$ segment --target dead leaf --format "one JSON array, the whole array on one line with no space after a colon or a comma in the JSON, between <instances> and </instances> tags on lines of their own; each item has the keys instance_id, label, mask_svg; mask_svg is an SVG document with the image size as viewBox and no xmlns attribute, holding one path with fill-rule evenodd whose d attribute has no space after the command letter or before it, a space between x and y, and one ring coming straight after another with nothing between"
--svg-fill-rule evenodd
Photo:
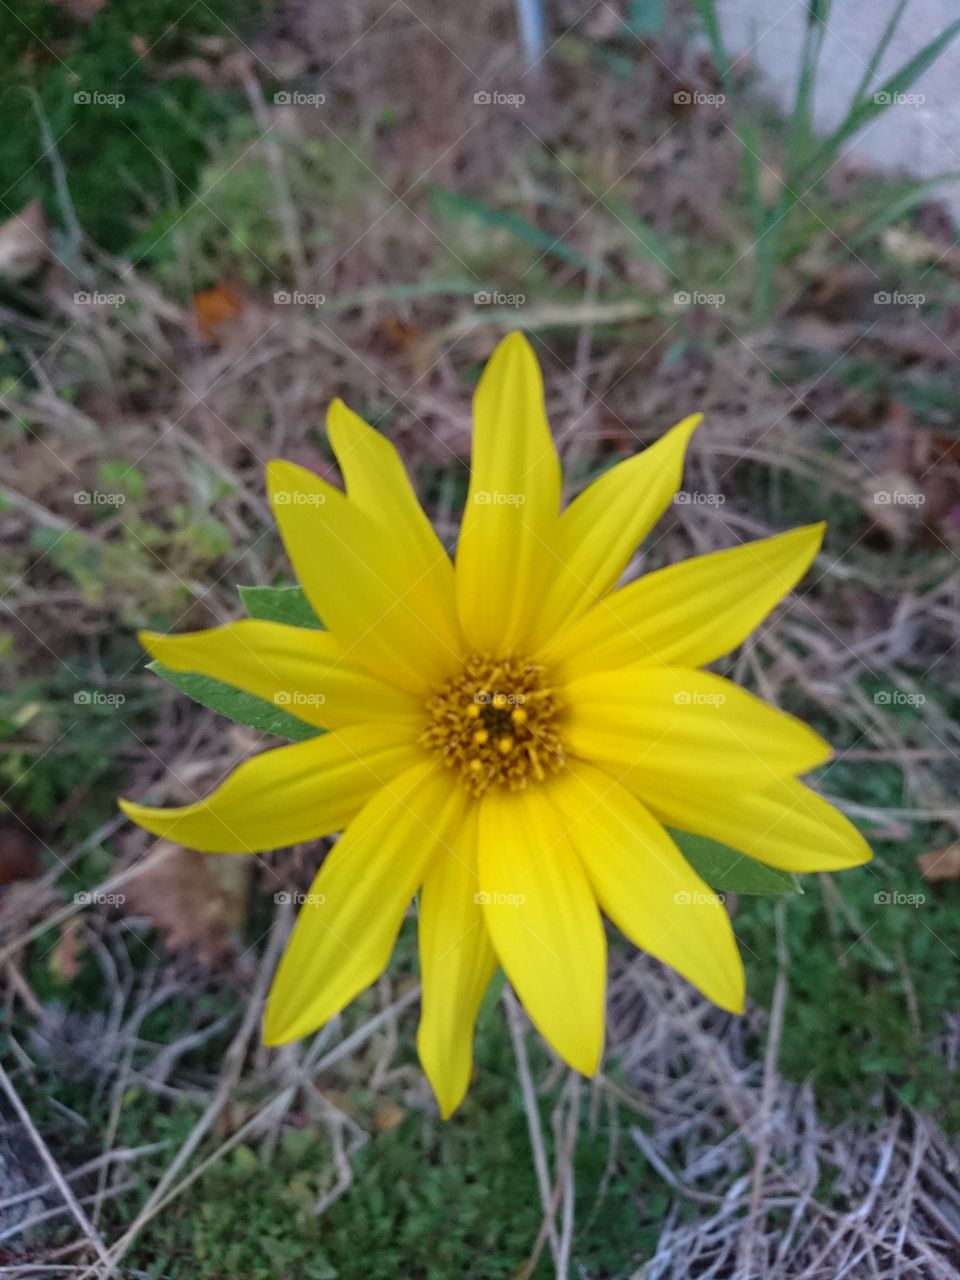
<instances>
[{"instance_id":1,"label":"dead leaf","mask_svg":"<svg viewBox=\"0 0 960 1280\"><path fill-rule=\"evenodd\" d=\"M35 274L50 256L46 217L40 200L33 200L18 213L0 225L0 274L11 281L24 281Z\"/></svg>"},{"instance_id":2,"label":"dead leaf","mask_svg":"<svg viewBox=\"0 0 960 1280\"><path fill-rule=\"evenodd\" d=\"M387 1103L380 1107L376 1113L374 1119L375 1128L380 1132L390 1132L396 1129L406 1116L406 1109L395 1103Z\"/></svg>"},{"instance_id":3,"label":"dead leaf","mask_svg":"<svg viewBox=\"0 0 960 1280\"><path fill-rule=\"evenodd\" d=\"M63 923L60 929L59 937L50 955L49 964L50 970L54 977L62 983L72 982L78 975L80 966L79 958L85 948L81 919L75 918Z\"/></svg>"},{"instance_id":4,"label":"dead leaf","mask_svg":"<svg viewBox=\"0 0 960 1280\"><path fill-rule=\"evenodd\" d=\"M193 299L194 311L198 330L202 338L220 345L223 340L223 328L239 317L244 309L243 301L229 285L219 282L212 289L195 293Z\"/></svg>"},{"instance_id":5,"label":"dead leaf","mask_svg":"<svg viewBox=\"0 0 960 1280\"><path fill-rule=\"evenodd\" d=\"M947 881L960 879L960 842L955 842L936 850L917 856L917 864L924 878L929 882Z\"/></svg>"},{"instance_id":6,"label":"dead leaf","mask_svg":"<svg viewBox=\"0 0 960 1280\"><path fill-rule=\"evenodd\" d=\"M42 867L36 846L20 828L11 826L2 826L0 830L0 886L17 881L37 879L42 871Z\"/></svg>"},{"instance_id":7,"label":"dead leaf","mask_svg":"<svg viewBox=\"0 0 960 1280\"><path fill-rule=\"evenodd\" d=\"M166 842L158 842L156 849L170 850L161 860L128 882L124 907L125 913L146 916L163 937L166 946L173 951L191 951L202 963L215 964L232 950L232 936L242 928L246 918L252 859L200 854Z\"/></svg>"}]
</instances>

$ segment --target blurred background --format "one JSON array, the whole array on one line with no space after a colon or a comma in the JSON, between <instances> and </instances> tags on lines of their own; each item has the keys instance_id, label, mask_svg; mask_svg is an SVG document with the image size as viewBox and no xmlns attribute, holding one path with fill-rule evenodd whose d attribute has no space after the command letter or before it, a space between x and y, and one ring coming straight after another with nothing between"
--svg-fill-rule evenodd
<instances>
[{"instance_id":1,"label":"blurred background","mask_svg":"<svg viewBox=\"0 0 960 1280\"><path fill-rule=\"evenodd\" d=\"M0 967L4 988L0 1090L0 1275L334 1280L338 1277L618 1278L955 1277L960 1261L958 1062L960 1058L960 730L960 436L958 432L960 27L949 4L810 0L552 0L549 4L256 0L0 0ZM269 1052L257 1045L262 998L287 929L325 849L317 845L255 859L206 858L150 839L116 814L117 793L175 804L207 791L244 756L278 741L197 705L145 668L135 629L191 630L242 616L238 587L291 580L263 493L262 464L280 454L336 479L322 418L337 394L395 441L443 539L452 546L466 489L471 389L497 339L521 326L535 344L571 491L694 410L705 412L679 496L630 572L824 518L825 548L799 590L721 670L813 723L838 749L816 784L868 834L876 861L832 878L809 877L790 899L727 896L748 969L748 1014L731 1019L612 932L608 1053L597 1081L571 1077L496 988L480 1015L474 1087L452 1122L442 1124L416 1062L417 970L412 918L386 977L311 1041Z\"/></svg>"}]
</instances>

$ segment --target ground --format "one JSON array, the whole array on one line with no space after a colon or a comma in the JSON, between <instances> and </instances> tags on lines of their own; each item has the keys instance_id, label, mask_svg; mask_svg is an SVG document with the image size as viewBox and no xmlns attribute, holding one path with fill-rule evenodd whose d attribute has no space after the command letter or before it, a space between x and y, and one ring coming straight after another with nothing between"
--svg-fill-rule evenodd
<instances>
[{"instance_id":1,"label":"ground","mask_svg":"<svg viewBox=\"0 0 960 1280\"><path fill-rule=\"evenodd\" d=\"M33 3L2 27L0 59L17 68L0 93L0 155L12 185L0 197L0 422L5 464L1 487L0 940L6 990L0 1147L0 1259L7 1273L163 1277L601 1277L954 1275L960 1262L960 1200L955 1189L960 931L957 838L958 440L955 407L959 318L955 232L933 197L833 158L809 188L790 188L795 138L752 90L749 65L717 66L691 13L646 5L556 6L556 45L533 72L519 60L510 6L229 4ZM206 858L151 841L116 814L118 793L170 803L208 787L268 738L193 704L144 666L136 629L186 630L242 616L238 587L291 581L265 499L263 462L282 455L336 477L322 416L336 394L394 439L444 540L452 546L466 489L470 390L499 335L520 325L535 343L571 491L690 412L705 412L680 494L630 572L817 519L829 521L824 550L797 592L721 670L816 725L838 752L817 783L869 836L874 863L833 877L802 877L802 895L728 898L749 974L746 1017L723 1015L612 931L608 1047L600 1077L586 1082L558 1065L498 984L480 1015L473 1089L452 1122L441 1123L415 1057L417 970L412 917L385 978L314 1039L277 1051L258 1045L261 1002L294 908L326 849L312 846L252 860Z\"/></svg>"}]
</instances>

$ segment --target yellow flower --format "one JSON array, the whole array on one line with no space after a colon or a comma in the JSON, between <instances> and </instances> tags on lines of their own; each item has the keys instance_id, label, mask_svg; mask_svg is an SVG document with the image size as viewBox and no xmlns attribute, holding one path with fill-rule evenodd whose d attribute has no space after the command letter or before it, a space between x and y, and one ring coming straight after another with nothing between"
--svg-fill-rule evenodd
<instances>
[{"instance_id":1,"label":"yellow flower","mask_svg":"<svg viewBox=\"0 0 960 1280\"><path fill-rule=\"evenodd\" d=\"M298 577L326 632L249 619L182 637L144 634L143 645L167 669L208 675L283 706L327 733L257 755L201 802L168 810L121 802L128 817L152 833L207 852L260 852L343 831L315 878L274 981L265 1016L264 1041L281 1044L314 1031L375 980L387 964L405 913L419 890L419 945L423 990L418 1052L445 1117L460 1103L469 1082L477 1007L499 963L538 1029L567 1063L589 1076L598 1068L603 1040L606 949L601 909L634 943L672 967L727 1011L743 1008L744 974L727 913L686 861L664 827L711 837L771 866L796 871L831 870L862 863L871 856L863 839L841 814L796 779L830 758L830 747L806 725L702 667L734 649L803 575L820 547L820 523L676 564L615 589L637 546L673 499L697 416L686 418L645 451L611 468L561 511L561 472L547 421L539 369L527 341L515 333L500 344L476 388L472 474L454 567L419 505L394 447L338 401L330 409L327 431L345 480L346 494L298 466L279 460L267 468L273 510Z\"/></svg>"}]
</instances>

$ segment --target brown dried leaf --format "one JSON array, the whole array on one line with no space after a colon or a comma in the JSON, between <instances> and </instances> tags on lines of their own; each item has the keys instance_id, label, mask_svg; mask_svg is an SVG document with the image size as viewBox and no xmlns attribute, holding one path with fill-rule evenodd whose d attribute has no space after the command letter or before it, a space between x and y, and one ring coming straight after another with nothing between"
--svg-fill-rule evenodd
<instances>
[{"instance_id":1,"label":"brown dried leaf","mask_svg":"<svg viewBox=\"0 0 960 1280\"><path fill-rule=\"evenodd\" d=\"M917 856L917 864L923 876L928 882L947 881L960 879L960 842L955 842L936 850Z\"/></svg>"},{"instance_id":2,"label":"brown dried leaf","mask_svg":"<svg viewBox=\"0 0 960 1280\"><path fill-rule=\"evenodd\" d=\"M61 924L58 939L50 955L49 964L50 969L55 978L62 983L69 983L75 979L80 969L79 959L85 946L81 919L75 918Z\"/></svg>"},{"instance_id":3,"label":"brown dried leaf","mask_svg":"<svg viewBox=\"0 0 960 1280\"><path fill-rule=\"evenodd\" d=\"M156 847L170 849L167 855L128 883L124 908L127 913L146 916L161 934L169 950L189 950L205 963L212 964L224 958L232 948L232 937L245 923L252 863L250 858L202 854L160 841Z\"/></svg>"},{"instance_id":4,"label":"brown dried leaf","mask_svg":"<svg viewBox=\"0 0 960 1280\"><path fill-rule=\"evenodd\" d=\"M406 1116L406 1109L395 1103L387 1103L380 1107L374 1116L374 1124L376 1129L381 1132L390 1132L397 1128Z\"/></svg>"},{"instance_id":5,"label":"brown dried leaf","mask_svg":"<svg viewBox=\"0 0 960 1280\"><path fill-rule=\"evenodd\" d=\"M50 256L46 217L40 200L33 200L17 214L0 224L0 275L12 281L23 281L35 274Z\"/></svg>"},{"instance_id":6,"label":"brown dried leaf","mask_svg":"<svg viewBox=\"0 0 960 1280\"><path fill-rule=\"evenodd\" d=\"M36 879L43 872L37 846L19 827L3 825L0 829L0 886L16 881Z\"/></svg>"},{"instance_id":7,"label":"brown dried leaf","mask_svg":"<svg viewBox=\"0 0 960 1280\"><path fill-rule=\"evenodd\" d=\"M211 289L195 293L193 298L194 310L198 331L203 338L219 345L223 340L223 328L241 315L244 309L244 303L235 291L227 284L219 283Z\"/></svg>"}]
</instances>

